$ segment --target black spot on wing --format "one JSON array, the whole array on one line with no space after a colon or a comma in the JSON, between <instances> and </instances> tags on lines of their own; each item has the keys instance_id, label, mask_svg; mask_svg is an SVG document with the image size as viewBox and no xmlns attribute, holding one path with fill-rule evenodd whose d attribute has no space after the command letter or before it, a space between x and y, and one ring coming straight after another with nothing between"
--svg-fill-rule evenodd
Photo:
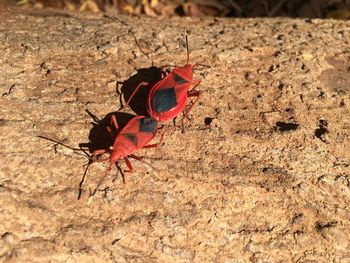
<instances>
[{"instance_id":1,"label":"black spot on wing","mask_svg":"<svg viewBox=\"0 0 350 263\"><path fill-rule=\"evenodd\" d=\"M155 133L155 132L157 128L158 123L155 119L147 117L145 118L139 119L139 123L140 131L141 132Z\"/></svg>"},{"instance_id":2,"label":"black spot on wing","mask_svg":"<svg viewBox=\"0 0 350 263\"><path fill-rule=\"evenodd\" d=\"M184 84L189 82L189 81L185 79L179 75L178 75L174 73L173 72L174 77L174 81L178 84Z\"/></svg>"},{"instance_id":3,"label":"black spot on wing","mask_svg":"<svg viewBox=\"0 0 350 263\"><path fill-rule=\"evenodd\" d=\"M137 145L137 139L136 135L132 134L124 134L123 136L133 143L135 145Z\"/></svg>"},{"instance_id":4,"label":"black spot on wing","mask_svg":"<svg viewBox=\"0 0 350 263\"><path fill-rule=\"evenodd\" d=\"M175 107L177 104L175 89L173 88L168 88L164 89L161 89L156 91L153 97L152 105L154 109L158 112L165 112Z\"/></svg>"}]
</instances>

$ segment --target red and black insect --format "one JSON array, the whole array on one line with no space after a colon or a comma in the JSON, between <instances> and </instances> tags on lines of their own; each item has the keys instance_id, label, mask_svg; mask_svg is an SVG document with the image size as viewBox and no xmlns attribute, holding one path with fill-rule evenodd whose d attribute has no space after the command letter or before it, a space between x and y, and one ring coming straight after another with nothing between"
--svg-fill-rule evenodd
<instances>
[{"instance_id":1,"label":"red and black insect","mask_svg":"<svg viewBox=\"0 0 350 263\"><path fill-rule=\"evenodd\" d=\"M83 146L79 145L80 148L75 148L50 138L43 136L37 136L61 145L71 149L77 153L81 151L88 157L89 161L87 164L83 177L79 185L79 190L78 199L80 199L82 192L82 185L86 176L88 168L92 163L96 161L98 162L109 161L109 165L104 175L99 182L95 190L91 195L91 196L95 194L104 179L111 169L113 165L117 163L120 159L124 159L128 168L125 172L132 172L133 168L131 163L127 157L130 157L147 164L142 158L134 155L133 153L139 149L146 148L154 148L159 146L163 138L163 134L162 134L159 142L154 144L148 144L156 135L158 128L158 121L150 117L138 116L134 117L120 130L115 115L111 116L110 126L107 126L107 130L114 142L112 147L93 151L91 156L82 148ZM98 155L109 154L109 157L104 159L99 159ZM123 182L125 182L123 173L119 166L116 166L122 174Z\"/></svg>"},{"instance_id":2,"label":"red and black insect","mask_svg":"<svg viewBox=\"0 0 350 263\"><path fill-rule=\"evenodd\" d=\"M193 69L196 65L188 64L189 60L188 41L186 34L187 58L186 66L173 68L173 71L167 72L163 72L166 74L164 78L157 82L151 89L148 95L147 106L147 111L151 117L161 122L176 118L183 111L182 127L183 129L183 123L186 116L187 116L194 105L198 100L200 96L200 91L195 88L200 84L201 80L193 80ZM142 81L136 88L126 103L127 106L136 93L140 87L147 85L148 83ZM190 97L195 97L195 99L186 109L187 100Z\"/></svg>"},{"instance_id":3,"label":"red and black insect","mask_svg":"<svg viewBox=\"0 0 350 263\"><path fill-rule=\"evenodd\" d=\"M116 119L114 115L112 115L111 120L111 127L106 127L111 136L114 141L114 145L107 149L103 149L95 150L92 154L93 159L96 160L98 155L105 154L109 154L109 158L97 160L100 161L109 161L109 165L105 173L106 176L111 169L113 165L123 158L129 170L125 170L125 172L132 172L133 168L128 158L130 157L139 161L144 162L142 158L134 155L133 153L139 149L146 148L153 148L158 147L163 137L162 135L159 142L155 144L148 144L155 136L157 132L158 128L158 121L150 117L141 116L137 116L133 118L119 131L119 126ZM113 133L112 129L113 127L118 134Z\"/></svg>"}]
</instances>

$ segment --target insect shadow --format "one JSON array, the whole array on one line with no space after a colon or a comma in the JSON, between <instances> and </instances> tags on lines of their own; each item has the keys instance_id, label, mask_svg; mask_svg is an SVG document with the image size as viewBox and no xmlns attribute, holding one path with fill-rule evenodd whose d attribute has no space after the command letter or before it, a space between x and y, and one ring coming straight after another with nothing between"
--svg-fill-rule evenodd
<instances>
[{"instance_id":1,"label":"insect shadow","mask_svg":"<svg viewBox=\"0 0 350 263\"><path fill-rule=\"evenodd\" d=\"M116 92L120 95L120 104L122 109L124 104L122 97L126 103L132 95L136 88L140 83L144 82L148 83L148 84L140 88L134 95L129 103L129 107L138 115L143 115L148 116L147 109L147 102L148 94L151 88L159 81L164 77L163 66L162 68L151 66L152 67L138 69L137 72L125 81L121 82L117 82Z\"/></svg>"},{"instance_id":2,"label":"insect shadow","mask_svg":"<svg viewBox=\"0 0 350 263\"><path fill-rule=\"evenodd\" d=\"M134 115L128 113L120 112L111 112L106 114L104 118L100 119L88 110L85 110L92 119L94 121L90 123L94 126L90 130L88 138L90 142L84 143L80 143L79 146L81 148L87 148L90 153L100 149L107 149L112 146L113 146L114 140L108 132L107 129L108 126L111 126L111 118L113 114L116 118L120 127L120 131L134 116Z\"/></svg>"},{"instance_id":3,"label":"insect shadow","mask_svg":"<svg viewBox=\"0 0 350 263\"><path fill-rule=\"evenodd\" d=\"M111 120L112 115L115 115L116 119L117 119L121 129L135 116L127 113L119 112L112 112L107 114L104 118L100 119L88 110L86 109L87 114L91 117L93 121L91 123L93 126L90 131L88 137L90 142L84 143L79 143L79 148L77 148L67 145L62 142L43 136L38 136L38 137L55 143L55 152L56 150L56 145L61 145L68 148L73 150L77 154L86 156L88 162L86 163L83 175L79 184L78 194L77 199L79 200L83 192L83 187L87 174L89 166L95 161L89 153L92 153L96 150L103 149L107 149L113 145L114 141L112 137L107 130L107 126L110 126ZM93 196L97 191L102 182L103 178L102 176L96 188L92 192L90 188L90 196ZM125 182L123 171L120 166L116 163L117 168L121 174L124 184Z\"/></svg>"},{"instance_id":4,"label":"insect shadow","mask_svg":"<svg viewBox=\"0 0 350 263\"><path fill-rule=\"evenodd\" d=\"M91 123L93 126L90 131L88 137L90 142L86 143L80 143L78 148L87 148L90 153L92 153L97 150L110 148L114 143L114 139L108 131L107 128L108 127L112 128L111 121L113 115L116 117L120 130L135 116L129 113L119 112L111 112L106 114L104 118L100 119L92 113L87 109L86 110L87 114L91 117L93 121ZM81 181L79 187L78 199L80 199L83 190L82 188L87 172L88 168L95 160L90 159L88 164L85 170ZM90 196L95 195L105 176L101 177L101 178L94 191L90 192ZM123 171L117 162L115 165L121 174L124 183L125 183L125 179Z\"/></svg>"}]
</instances>

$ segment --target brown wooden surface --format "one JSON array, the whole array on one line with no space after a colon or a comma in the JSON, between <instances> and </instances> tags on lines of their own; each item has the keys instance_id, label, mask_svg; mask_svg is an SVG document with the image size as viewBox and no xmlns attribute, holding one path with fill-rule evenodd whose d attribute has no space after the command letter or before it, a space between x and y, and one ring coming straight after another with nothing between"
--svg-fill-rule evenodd
<instances>
[{"instance_id":1,"label":"brown wooden surface","mask_svg":"<svg viewBox=\"0 0 350 263\"><path fill-rule=\"evenodd\" d=\"M349 197L350 134L349 101L350 77L349 22L331 20L175 18L169 19L137 17L70 14L53 11L27 11L15 9L0 9L0 34L0 146L0 257L3 262L312 262L350 262ZM37 137L46 136L76 147L81 143L90 143L96 148L109 145L103 136L104 129L93 128L87 109L100 119L120 108L120 101L116 91L117 81L125 81L122 91L127 94L140 80L155 81L160 66L185 64L184 28L188 30L191 63L202 63L211 67L197 67L195 77L202 80L200 88L203 92L200 102L192 111L184 134L170 122L164 129L164 142L160 148L138 152L157 168L153 170L134 161L136 173L126 174L126 185L116 169L105 179L94 198L89 198L89 188L94 189L104 172L107 164L92 164L82 187L82 197L77 201L79 186L87 159L69 149ZM143 96L138 97L132 108L142 114Z\"/></svg>"}]
</instances>

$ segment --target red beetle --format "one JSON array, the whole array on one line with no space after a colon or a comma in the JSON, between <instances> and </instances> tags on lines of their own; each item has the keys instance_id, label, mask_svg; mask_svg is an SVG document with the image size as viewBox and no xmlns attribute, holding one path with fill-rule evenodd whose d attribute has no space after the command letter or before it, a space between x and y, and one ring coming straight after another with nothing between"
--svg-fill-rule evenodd
<instances>
[{"instance_id":1,"label":"red beetle","mask_svg":"<svg viewBox=\"0 0 350 263\"><path fill-rule=\"evenodd\" d=\"M136 116L129 121L124 128L120 130L117 135L113 134L111 127L107 127L108 132L109 132L114 140L114 144L108 149L103 149L95 150L92 154L93 159L96 160L98 155L104 154L106 153L110 155L107 159L101 159L97 161L105 161L109 160L109 165L105 173L106 176L111 169L113 164L117 163L122 157L129 169L124 172L132 172L133 168L128 158L129 157L133 158L142 162L144 162L142 158L141 158L132 154L137 150L144 148L151 148L158 147L162 140L163 135L158 143L154 144L148 144L155 136L157 132L158 122L154 119L149 117L141 116ZM111 124L118 132L119 126L116 119L113 114L111 120Z\"/></svg>"},{"instance_id":2,"label":"red beetle","mask_svg":"<svg viewBox=\"0 0 350 263\"><path fill-rule=\"evenodd\" d=\"M186 34L187 56L187 61L185 66L181 67L177 67L154 85L151 89L148 96L147 109L148 112L151 117L161 122L176 118L182 111L184 115L182 121L182 130L183 128L183 123L185 118L189 113L193 106L198 101L201 91L194 89L200 84L201 80L193 80L193 68L195 65L188 64L189 60L188 43L187 35ZM141 82L136 88L126 103L128 105L133 96L134 96L140 87L149 84L146 82ZM188 97L196 97L196 99L185 109ZM193 84L194 86L190 89Z\"/></svg>"}]
</instances>

